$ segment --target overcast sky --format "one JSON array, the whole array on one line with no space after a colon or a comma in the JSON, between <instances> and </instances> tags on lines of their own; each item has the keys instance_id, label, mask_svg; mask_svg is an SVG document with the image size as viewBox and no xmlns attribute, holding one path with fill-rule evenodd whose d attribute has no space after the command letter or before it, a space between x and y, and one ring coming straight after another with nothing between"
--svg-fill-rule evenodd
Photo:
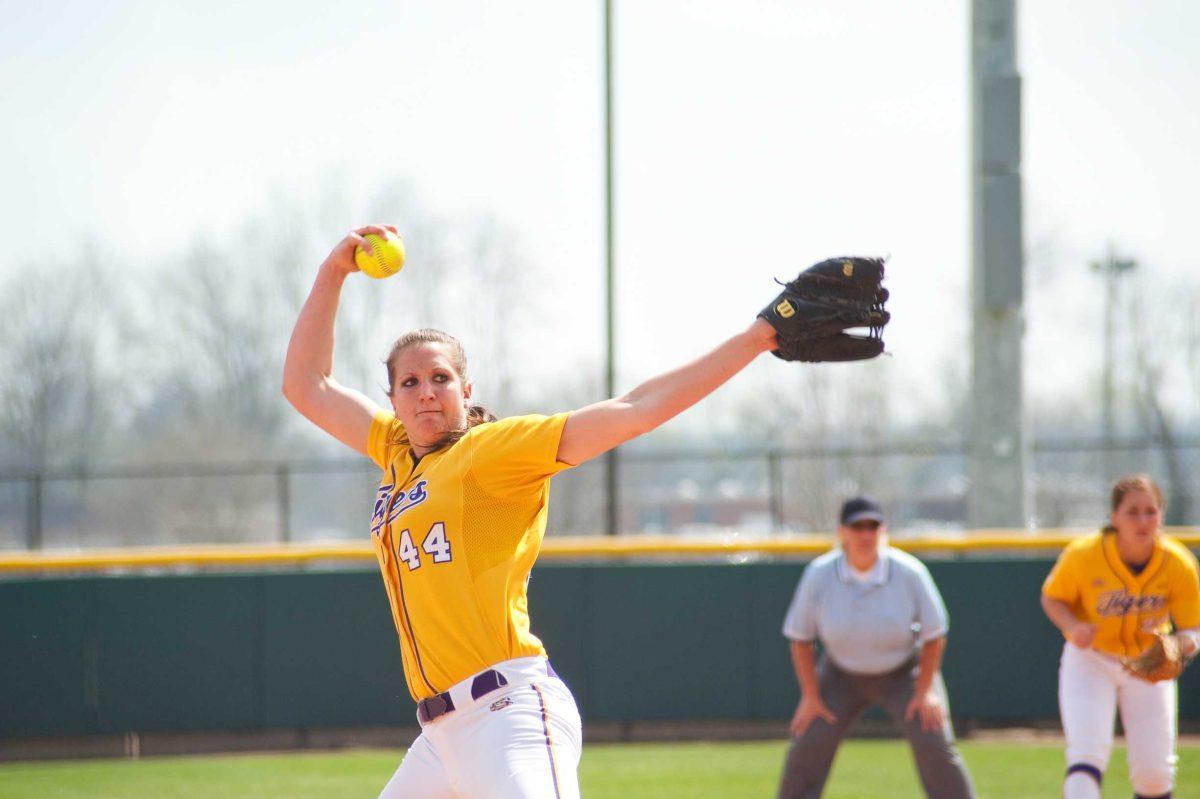
<instances>
[{"instance_id":1,"label":"overcast sky","mask_svg":"<svg viewBox=\"0 0 1200 799\"><path fill-rule=\"evenodd\" d=\"M384 180L408 179L426 207L451 217L494 214L513 230L559 300L547 312L547 326L578 330L576 348L600 357L603 262L602 9L600 2L358 2L339 6L321 2L0 2L0 270L53 268L53 252L94 246L135 263L152 263L184 249L199 234L222 238L284 197L316 206L331 184L365 198ZM773 296L772 279L837 253L890 254L894 320L887 337L896 370L930 376L967 335L968 225L968 3L963 0L785 2L781 0L616 0L616 43L619 334L622 386L689 355L744 323ZM1099 361L1099 290L1085 268L1110 239L1163 281L1196 281L1200 122L1200 4L1183 0L1065 2L1044 0L1019 7L1019 67L1024 79L1024 175L1027 242L1035 255L1029 281L1077 287L1078 299L1058 325L1031 319L1029 387L1035 395L1074 390ZM1069 369L1046 353L1069 351ZM335 231L364 220L328 220ZM333 240L312 253L314 267Z\"/></svg>"}]
</instances>

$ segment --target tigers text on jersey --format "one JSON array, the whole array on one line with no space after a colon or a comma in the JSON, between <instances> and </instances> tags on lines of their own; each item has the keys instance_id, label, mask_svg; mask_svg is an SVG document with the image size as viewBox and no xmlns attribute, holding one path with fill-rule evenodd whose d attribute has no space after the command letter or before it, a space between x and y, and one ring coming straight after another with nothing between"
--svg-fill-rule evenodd
<instances>
[{"instance_id":1,"label":"tigers text on jersey","mask_svg":"<svg viewBox=\"0 0 1200 799\"><path fill-rule=\"evenodd\" d=\"M1101 532L1082 537L1065 548L1043 585L1042 595L1068 603L1077 619L1097 625L1093 648L1118 657L1133 657L1148 646L1155 631L1169 632L1171 619L1179 629L1200 627L1200 590L1197 561L1194 555L1177 540L1159 535L1151 558L1139 574L1132 573L1117 553L1115 533Z\"/></svg>"},{"instance_id":2,"label":"tigers text on jersey","mask_svg":"<svg viewBox=\"0 0 1200 799\"><path fill-rule=\"evenodd\" d=\"M374 418L368 440L368 454L384 471L376 498L371 534L400 641L405 675L411 695L418 701L444 691L452 685L499 662L525 656L546 655L541 643L529 630L526 584L545 531L550 477L571 465L557 461L558 446L567 415L512 417L474 427L452 446L429 453L415 462L403 427L390 411L383 411Z\"/></svg>"}]
</instances>

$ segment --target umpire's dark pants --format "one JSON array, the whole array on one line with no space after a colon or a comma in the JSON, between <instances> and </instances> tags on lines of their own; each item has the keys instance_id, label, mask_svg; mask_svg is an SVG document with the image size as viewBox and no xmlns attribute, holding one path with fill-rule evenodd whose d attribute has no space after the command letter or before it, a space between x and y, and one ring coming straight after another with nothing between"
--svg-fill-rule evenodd
<instances>
[{"instance_id":1,"label":"umpire's dark pants","mask_svg":"<svg viewBox=\"0 0 1200 799\"><path fill-rule=\"evenodd\" d=\"M832 725L819 718L814 720L803 735L794 739L788 752L778 795L779 799L817 799L821 796L839 744L852 723L871 705L879 704L901 728L909 741L925 793L931 799L973 799L974 791L964 763L955 745L944 684L939 673L934 682L947 713L947 721L940 730L922 731L919 715L909 720L904 718L906 708L913 695L917 671L915 660L891 672L879 675L863 675L844 671L823 656L818 665L821 698L838 720Z\"/></svg>"}]
</instances>

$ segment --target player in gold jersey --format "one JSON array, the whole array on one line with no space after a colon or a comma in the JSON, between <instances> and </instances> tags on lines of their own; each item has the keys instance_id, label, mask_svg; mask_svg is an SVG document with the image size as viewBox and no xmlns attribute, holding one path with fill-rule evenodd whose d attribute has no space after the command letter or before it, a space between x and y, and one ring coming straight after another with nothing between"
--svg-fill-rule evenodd
<instances>
[{"instance_id":1,"label":"player in gold jersey","mask_svg":"<svg viewBox=\"0 0 1200 799\"><path fill-rule=\"evenodd\" d=\"M777 347L775 330L761 318L693 362L649 380L623 396L553 416L519 416L498 421L472 402L464 353L456 340L440 331L417 330L398 339L387 360L390 410L332 378L334 325L342 282L357 269L353 253L368 233L385 234L383 226L356 229L341 241L322 264L293 331L284 369L284 394L301 413L343 443L369 457L383 470L370 530L399 638L407 685L417 703L422 731L380 797L486 799L567 798L579 796L576 772L581 750L580 720L572 695L551 669L541 642L530 632L525 585L545 532L550 477L659 426L719 387L761 353Z\"/></svg>"},{"instance_id":2,"label":"player in gold jersey","mask_svg":"<svg viewBox=\"0 0 1200 799\"><path fill-rule=\"evenodd\" d=\"M1063 788L1064 799L1099 799L1101 782L1113 745L1114 712L1119 708L1126 737L1131 783L1139 799L1170 797L1175 774L1176 680L1150 683L1122 669L1122 660L1138 655L1151 643L1155 634L1175 631L1183 656L1195 656L1200 637L1200 584L1196 557L1177 541L1163 535L1159 527L1165 503L1160 489L1148 476L1136 475L1121 479L1112 488L1110 524L1100 532L1075 540L1065 549L1043 585L1042 608L1066 639L1060 668L1059 697L1068 766Z\"/></svg>"}]
</instances>

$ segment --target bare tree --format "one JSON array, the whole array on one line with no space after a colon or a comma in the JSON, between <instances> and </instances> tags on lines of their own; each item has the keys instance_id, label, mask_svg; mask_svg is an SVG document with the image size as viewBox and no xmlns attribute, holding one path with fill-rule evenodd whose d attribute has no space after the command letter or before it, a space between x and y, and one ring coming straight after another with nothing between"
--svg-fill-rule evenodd
<instances>
[{"instance_id":1,"label":"bare tree","mask_svg":"<svg viewBox=\"0 0 1200 799\"><path fill-rule=\"evenodd\" d=\"M502 246L515 238L494 221L456 226L419 208L408 185L399 182L384 187L362 213L351 211L331 192L320 212L333 219L312 220L313 212L282 202L227 243L198 239L187 253L164 262L159 276L142 282L143 296L134 325L142 344L132 355L146 388L131 427L137 431L134 459L243 461L295 456L300 440L344 455L307 429L280 397L279 382L288 338L317 266L338 238L362 220L396 221L409 249L409 266L397 277L383 282L355 276L344 286L336 331L337 377L385 403L386 374L382 364L389 342L406 329L436 325L452 332L465 320L473 322L495 375L506 376L518 371L511 358L515 334L497 312L477 313L500 295L514 306L529 307L529 298L512 296L517 288L489 286L506 271L529 276L533 266L517 262L516 252ZM278 525L277 488L270 477L229 482L215 477L189 482L161 495L128 497L127 505L143 510L147 525L157 525L167 539L236 540L272 534Z\"/></svg>"},{"instance_id":2,"label":"bare tree","mask_svg":"<svg viewBox=\"0 0 1200 799\"><path fill-rule=\"evenodd\" d=\"M154 302L144 310L145 337L157 366L157 394L141 423L142 430L153 431L174 450L183 439L203 442L185 458L260 456L280 431L286 410L278 400L277 376L281 371L285 313L276 285L274 263L253 262L237 249L230 251L202 241L169 267L164 275L149 286Z\"/></svg>"},{"instance_id":3,"label":"bare tree","mask_svg":"<svg viewBox=\"0 0 1200 799\"><path fill-rule=\"evenodd\" d=\"M342 208L333 193L320 212L345 221L312 220L313 212L284 202L246 225L240 235L227 244L198 239L185 254L164 261L157 279L145 281L138 322L143 346L139 356L149 363L155 391L144 401L140 427L163 440L169 449L201 432L204 457L247 458L277 452L295 418L280 396L278 388L288 337L317 267L335 241L354 225L360 215ZM345 285L335 334L338 378L384 401L379 394L387 379L381 363L389 341L405 329L434 324L438 317L449 318L447 288L456 279L447 258L449 232L441 220L417 208L406 185L398 182L382 189L361 217L396 221L403 226L412 266L390 281L374 281L357 276Z\"/></svg>"},{"instance_id":4,"label":"bare tree","mask_svg":"<svg viewBox=\"0 0 1200 799\"><path fill-rule=\"evenodd\" d=\"M53 465L86 465L97 454L113 416L113 401L106 390L113 379L104 354L113 348L115 333L109 287L104 267L93 253L84 253L68 271L72 279L59 278L31 264L10 274L0 291L0 410L0 440L3 444L3 461L37 471Z\"/></svg>"},{"instance_id":5,"label":"bare tree","mask_svg":"<svg viewBox=\"0 0 1200 799\"><path fill-rule=\"evenodd\" d=\"M449 220L422 207L410 185L394 180L361 205L346 201L346 193L332 183L314 205L279 197L260 215L226 238L199 237L182 253L164 255L155 268L122 270L120 282L106 282L94 259L82 258L71 281L56 280L31 267L14 274L0 288L0 463L39 470L57 464L85 465L96 459L156 463L258 461L317 451L343 454L296 416L280 396L279 384L288 337L319 263L344 232L366 221L396 222L408 244L409 268L392 280L351 279L344 289L336 334L337 376L385 403L383 358L396 335L416 327L437 326L465 339L483 400L501 412L517 411L518 399L544 409L554 393L580 394L573 376L550 383L524 379L539 344L523 320L540 318L537 267L522 252L515 234L496 217ZM241 540L273 536L281 518L275 477L213 477L106 481L87 502L86 529L78 531L78 541L112 543L181 540ZM577 480L558 494L590 494L590 487ZM342 501L332 486L327 500L304 497L333 509ZM587 502L558 502L561 515Z\"/></svg>"},{"instance_id":6,"label":"bare tree","mask_svg":"<svg viewBox=\"0 0 1200 799\"><path fill-rule=\"evenodd\" d=\"M1186 355L1199 347L1195 339L1196 324L1190 314L1200 303L1200 290L1193 286L1183 290L1177 285L1169 288L1143 280L1136 283L1136 291L1129 304L1129 314L1133 360L1133 388L1138 418L1142 429L1160 445L1167 475L1168 494L1171 498L1167 511L1167 524L1184 524L1192 519L1191 471L1185 463L1180 431L1189 421L1171 406L1168 396L1174 387L1171 382L1188 383L1185 375L1194 379L1197 370L1194 363L1188 363Z\"/></svg>"},{"instance_id":7,"label":"bare tree","mask_svg":"<svg viewBox=\"0 0 1200 799\"><path fill-rule=\"evenodd\" d=\"M537 351L547 331L536 329L544 314L540 313L537 272L522 253L517 238L494 217L484 219L469 228L463 236L464 285L455 300L464 338L471 340L474 361L481 366L477 371L489 402L502 413L516 411L519 401L544 402L539 391L524 379L537 359Z\"/></svg>"}]
</instances>

